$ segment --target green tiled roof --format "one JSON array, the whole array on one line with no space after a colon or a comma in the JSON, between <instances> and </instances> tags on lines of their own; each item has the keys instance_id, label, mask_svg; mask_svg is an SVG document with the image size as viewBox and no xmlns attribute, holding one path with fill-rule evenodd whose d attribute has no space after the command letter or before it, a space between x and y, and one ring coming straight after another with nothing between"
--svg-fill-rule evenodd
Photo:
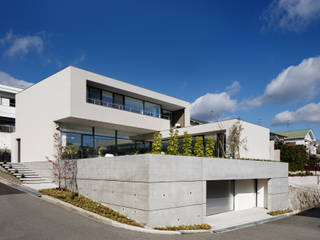
<instances>
[{"instance_id":1,"label":"green tiled roof","mask_svg":"<svg viewBox=\"0 0 320 240\"><path fill-rule=\"evenodd\" d=\"M280 134L286 136L286 138L290 139L297 138L304 138L310 130L311 129L304 129L302 130L295 130L291 131L277 132L275 133Z\"/></svg>"}]
</instances>

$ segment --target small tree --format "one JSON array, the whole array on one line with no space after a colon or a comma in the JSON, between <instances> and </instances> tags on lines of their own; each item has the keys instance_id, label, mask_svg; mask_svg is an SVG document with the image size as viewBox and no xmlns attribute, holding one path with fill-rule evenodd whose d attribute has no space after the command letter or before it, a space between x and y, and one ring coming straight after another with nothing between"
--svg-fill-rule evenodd
<instances>
[{"instance_id":1,"label":"small tree","mask_svg":"<svg viewBox=\"0 0 320 240\"><path fill-rule=\"evenodd\" d=\"M72 193L72 199L76 196L78 195L77 173L78 171L77 164L77 160L73 158L78 154L79 150L79 146L73 145L68 145L63 148L63 153L70 159L64 160L65 169L68 171L65 171L65 187L67 187L67 178L69 181L69 188Z\"/></svg>"},{"instance_id":2,"label":"small tree","mask_svg":"<svg viewBox=\"0 0 320 240\"><path fill-rule=\"evenodd\" d=\"M173 131L173 129L170 129L170 137L168 143L167 154L172 155L178 155L179 153L178 135L178 130Z\"/></svg>"},{"instance_id":3,"label":"small tree","mask_svg":"<svg viewBox=\"0 0 320 240\"><path fill-rule=\"evenodd\" d=\"M186 132L184 132L183 143L182 148L182 152L184 156L192 156L192 136Z\"/></svg>"},{"instance_id":4,"label":"small tree","mask_svg":"<svg viewBox=\"0 0 320 240\"><path fill-rule=\"evenodd\" d=\"M208 137L206 144L206 157L214 157L215 146L215 142L213 138L212 137Z\"/></svg>"},{"instance_id":5,"label":"small tree","mask_svg":"<svg viewBox=\"0 0 320 240\"><path fill-rule=\"evenodd\" d=\"M162 137L160 133L161 132L156 131L154 134L154 137L152 145L152 153L155 154L160 154L162 149Z\"/></svg>"},{"instance_id":6,"label":"small tree","mask_svg":"<svg viewBox=\"0 0 320 240\"><path fill-rule=\"evenodd\" d=\"M247 145L246 147L247 139L248 138L242 138L241 140L241 134L243 130L243 128L241 125L240 121L237 121L231 128L228 137L228 145L230 153L233 158L240 158L240 150L243 149L246 151L247 151Z\"/></svg>"},{"instance_id":7,"label":"small tree","mask_svg":"<svg viewBox=\"0 0 320 240\"><path fill-rule=\"evenodd\" d=\"M196 140L194 147L194 155L198 157L203 157L204 155L204 151L203 138L199 136L198 137L197 135Z\"/></svg>"},{"instance_id":8,"label":"small tree","mask_svg":"<svg viewBox=\"0 0 320 240\"><path fill-rule=\"evenodd\" d=\"M55 153L53 155L53 159L51 159L48 157L46 157L47 161L52 164L52 167L53 175L55 179L58 184L58 189L60 190L62 189L61 186L63 178L64 178L65 166L62 162L63 151L63 147L62 147L60 135L58 131L53 134L54 142L54 149Z\"/></svg>"}]
</instances>

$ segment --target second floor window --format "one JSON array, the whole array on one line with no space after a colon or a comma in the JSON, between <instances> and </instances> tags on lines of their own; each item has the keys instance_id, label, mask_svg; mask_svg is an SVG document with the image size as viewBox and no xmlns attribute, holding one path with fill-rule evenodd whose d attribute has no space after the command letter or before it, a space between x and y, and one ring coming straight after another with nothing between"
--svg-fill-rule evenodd
<instances>
[{"instance_id":1,"label":"second floor window","mask_svg":"<svg viewBox=\"0 0 320 240\"><path fill-rule=\"evenodd\" d=\"M102 105L106 106L110 106L108 107L112 106L113 102L113 94L111 92L105 91L103 89L102 94Z\"/></svg>"},{"instance_id":2,"label":"second floor window","mask_svg":"<svg viewBox=\"0 0 320 240\"><path fill-rule=\"evenodd\" d=\"M129 97L127 97L126 95L125 100L125 110L128 110L129 111L138 113L143 114L143 101L133 98Z\"/></svg>"}]
</instances>

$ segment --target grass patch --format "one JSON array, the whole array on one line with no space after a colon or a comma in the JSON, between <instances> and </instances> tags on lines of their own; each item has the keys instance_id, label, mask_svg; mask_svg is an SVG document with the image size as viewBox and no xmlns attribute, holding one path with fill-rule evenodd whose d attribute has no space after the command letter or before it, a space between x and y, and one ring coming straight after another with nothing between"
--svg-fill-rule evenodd
<instances>
[{"instance_id":1,"label":"grass patch","mask_svg":"<svg viewBox=\"0 0 320 240\"><path fill-rule=\"evenodd\" d=\"M271 211L266 214L268 214L272 216L275 216L283 214L292 212L292 210L288 209L283 210Z\"/></svg>"},{"instance_id":2,"label":"grass patch","mask_svg":"<svg viewBox=\"0 0 320 240\"><path fill-rule=\"evenodd\" d=\"M18 184L22 184L22 182L17 178L13 175L7 172L4 172L0 171L0 178L2 178L8 180L10 182Z\"/></svg>"},{"instance_id":3,"label":"grass patch","mask_svg":"<svg viewBox=\"0 0 320 240\"><path fill-rule=\"evenodd\" d=\"M185 225L173 226L161 227L157 227L153 229L160 230L170 231L187 230L210 230L211 228L211 226L207 224L196 224L192 225Z\"/></svg>"},{"instance_id":4,"label":"grass patch","mask_svg":"<svg viewBox=\"0 0 320 240\"><path fill-rule=\"evenodd\" d=\"M85 197L81 195L74 197L74 199L71 198L72 192L68 190L64 189L63 190L53 189L45 189L38 191L44 194L53 197L81 208L99 215L113 220L122 223L139 227L144 227L143 225L131 219L130 219L123 215L97 202Z\"/></svg>"}]
</instances>

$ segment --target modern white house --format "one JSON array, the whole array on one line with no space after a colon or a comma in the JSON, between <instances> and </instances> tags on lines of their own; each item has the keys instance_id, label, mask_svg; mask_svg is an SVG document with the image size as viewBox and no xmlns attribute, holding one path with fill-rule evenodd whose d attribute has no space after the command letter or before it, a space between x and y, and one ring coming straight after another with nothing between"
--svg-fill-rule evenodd
<instances>
[{"instance_id":1,"label":"modern white house","mask_svg":"<svg viewBox=\"0 0 320 240\"><path fill-rule=\"evenodd\" d=\"M3 149L11 149L11 135L13 131L14 133L15 127L15 95L23 89L4 85L0 85L0 148Z\"/></svg>"},{"instance_id":2,"label":"modern white house","mask_svg":"<svg viewBox=\"0 0 320 240\"><path fill-rule=\"evenodd\" d=\"M268 128L237 119L206 123L190 119L190 103L173 97L81 69L70 66L39 82L17 94L16 121L16 132L12 139L13 149L12 153L14 162L20 162L43 173L51 169L45 157L51 157L55 152L53 134L59 134L62 146L73 144L80 147L78 166L78 182L80 193L104 204L140 222L150 226L159 226L204 223L207 216L218 213L258 207L274 210L288 208L288 164L274 161L273 141L269 139L270 132ZM150 152L154 133L158 131L162 134L164 145L169 136L170 127L178 130L178 136L182 137L185 131L194 136L202 136L204 141L211 135L216 141L216 158L206 158L149 154L136 154ZM241 124L243 129L240 136L247 145L240 150L240 158L257 159L261 161L227 159L220 156L230 156L228 141L229 132L234 124ZM115 155L114 157L97 157L101 151Z\"/></svg>"},{"instance_id":3,"label":"modern white house","mask_svg":"<svg viewBox=\"0 0 320 240\"><path fill-rule=\"evenodd\" d=\"M284 140L284 143L294 145L302 145L306 147L306 149L309 154L316 154L317 152L317 140L315 136L315 135L311 129L303 129L299 130L296 130L279 132L276 133L285 136Z\"/></svg>"},{"instance_id":4,"label":"modern white house","mask_svg":"<svg viewBox=\"0 0 320 240\"><path fill-rule=\"evenodd\" d=\"M121 155L150 152L154 131L160 131L164 139L169 138L169 128L177 127L180 138L185 131L194 136L203 136L204 140L211 135L216 141L217 156L221 156L222 149L228 156L228 136L230 128L238 121L243 128L241 137L246 139L246 148L241 149L241 157L246 158L273 160L272 143L269 139L270 129L241 120L235 119L190 126L190 104L185 101L117 80L74 67L68 67L24 90L17 95L16 124L16 133L12 140L14 161L21 162L43 161L54 154L54 142L53 135L57 130L61 135L62 146L71 144L81 146L80 158L97 156L100 148L104 148L104 153L110 153L116 155Z\"/></svg>"}]
</instances>

